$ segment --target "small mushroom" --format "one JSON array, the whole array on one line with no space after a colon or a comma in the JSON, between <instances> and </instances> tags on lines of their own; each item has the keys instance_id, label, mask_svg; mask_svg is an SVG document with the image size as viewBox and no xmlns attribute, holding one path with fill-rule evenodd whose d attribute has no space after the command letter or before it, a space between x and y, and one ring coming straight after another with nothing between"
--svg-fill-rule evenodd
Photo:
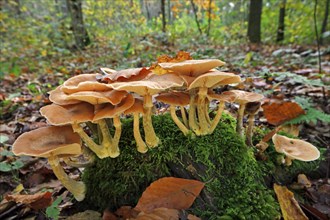
<instances>
[{"instance_id":1,"label":"small mushroom","mask_svg":"<svg viewBox=\"0 0 330 220\"><path fill-rule=\"evenodd\" d=\"M206 110L207 96L209 89L214 87L216 86L235 83L239 83L241 80L239 76L232 73L229 73L217 71L211 71L209 72L199 76L189 85L188 90L193 90L198 89L197 96L198 101L197 102L197 108L198 118L200 130L200 134L204 135L209 133L209 126L207 122Z\"/></svg>"},{"instance_id":2,"label":"small mushroom","mask_svg":"<svg viewBox=\"0 0 330 220\"><path fill-rule=\"evenodd\" d=\"M170 88L182 86L184 82L182 79L174 74L166 74L162 75L152 75L145 79L139 81L123 82L116 82L108 85L116 90L122 90L135 93L143 97L144 102L143 107L144 105L143 125L145 134L145 138L146 144L150 147L156 147L159 143L159 139L156 134L153 127L151 118L153 105L152 100L152 96L160 92Z\"/></svg>"},{"instance_id":3,"label":"small mushroom","mask_svg":"<svg viewBox=\"0 0 330 220\"><path fill-rule=\"evenodd\" d=\"M311 161L316 160L320 157L320 153L318 149L314 146L311 144L307 142L302 140L289 138L281 135L275 134L272 138L273 144L274 142L275 149L277 152L282 153L286 155L285 162L285 164L289 166L292 164L292 160L295 159L302 161Z\"/></svg>"},{"instance_id":4,"label":"small mushroom","mask_svg":"<svg viewBox=\"0 0 330 220\"><path fill-rule=\"evenodd\" d=\"M246 144L251 147L253 146L252 140L253 132L254 122L255 116L259 110L261 105L261 102L250 102L246 104L245 113L248 114L248 126L246 132Z\"/></svg>"},{"instance_id":5,"label":"small mushroom","mask_svg":"<svg viewBox=\"0 0 330 220\"><path fill-rule=\"evenodd\" d=\"M159 63L158 65L162 68L176 74L181 75L186 75L193 76L195 77L205 73L214 68L219 66L223 66L225 63L217 59L207 59L203 60L187 60L180 62L174 62L176 63L169 62Z\"/></svg>"},{"instance_id":6,"label":"small mushroom","mask_svg":"<svg viewBox=\"0 0 330 220\"><path fill-rule=\"evenodd\" d=\"M172 92L168 93L164 93L157 96L156 99L159 101L170 105L170 113L173 120L179 128L183 133L184 135L188 135L189 134L189 130L187 117L185 111L184 106L188 105L190 99L189 94L188 94L184 92ZM179 106L180 108L183 122L180 121L180 120L176 114L176 106Z\"/></svg>"},{"instance_id":7,"label":"small mushroom","mask_svg":"<svg viewBox=\"0 0 330 220\"><path fill-rule=\"evenodd\" d=\"M133 132L137 147L138 152L142 153L146 153L148 150L148 148L141 136L139 123L140 119L139 115L142 114L144 114L143 102L141 99L137 98L135 98L135 101L133 105L123 113L127 115L129 114L133 114Z\"/></svg>"},{"instance_id":8,"label":"small mushroom","mask_svg":"<svg viewBox=\"0 0 330 220\"><path fill-rule=\"evenodd\" d=\"M247 92L239 90L231 90L229 91L228 91L221 93L225 95L232 96L233 97L235 101L233 101L239 104L239 106L237 119L237 123L236 130L237 134L243 137L243 119L246 106L247 103L252 102L260 102L264 97L263 95L251 92Z\"/></svg>"},{"instance_id":9,"label":"small mushroom","mask_svg":"<svg viewBox=\"0 0 330 220\"><path fill-rule=\"evenodd\" d=\"M104 136L102 140L102 146L108 151L108 155L112 158L118 157L120 153L119 146L119 142L121 135L122 128L120 119L120 115L126 110L130 108L134 103L134 99L132 95L128 93L127 97L122 100L119 104L115 105L113 105L109 103L102 105L102 107L97 109L94 116L93 121L95 121L100 124L100 128L103 136ZM113 120L113 124L115 128L115 133L113 137L109 139L105 137L111 137L107 124L106 124L104 119L106 119L107 118L112 118Z\"/></svg>"},{"instance_id":10,"label":"small mushroom","mask_svg":"<svg viewBox=\"0 0 330 220\"><path fill-rule=\"evenodd\" d=\"M65 172L63 168L60 163L60 159L69 155L73 156L81 154L81 141L79 135L75 134L70 126L59 126L57 127L52 126L41 128L25 133L18 137L13 146L12 150L15 155L26 155L39 157L43 157L47 158L49 163L53 170L57 178L62 182L63 186L67 188L74 196L78 201L82 201L84 198L86 189L85 184L81 181L76 181L70 178Z\"/></svg>"}]
</instances>

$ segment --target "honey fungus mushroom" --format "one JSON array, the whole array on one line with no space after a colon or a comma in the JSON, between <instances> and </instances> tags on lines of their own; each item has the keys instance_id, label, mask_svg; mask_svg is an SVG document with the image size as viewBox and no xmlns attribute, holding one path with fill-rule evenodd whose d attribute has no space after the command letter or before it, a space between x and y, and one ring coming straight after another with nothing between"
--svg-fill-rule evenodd
<instances>
[{"instance_id":1,"label":"honey fungus mushroom","mask_svg":"<svg viewBox=\"0 0 330 220\"><path fill-rule=\"evenodd\" d=\"M27 132L18 137L16 141L14 142L12 150L15 155L25 155L39 157L44 157L48 159L48 162L57 178L62 182L63 186L67 188L74 196L76 200L81 201L84 199L86 189L85 184L81 181L76 181L70 178L65 172L63 168L60 163L60 159L63 157L72 156L78 155L82 153L81 148L81 141L79 135L75 134L70 126L52 126L41 128Z\"/></svg>"},{"instance_id":2,"label":"honey fungus mushroom","mask_svg":"<svg viewBox=\"0 0 330 220\"><path fill-rule=\"evenodd\" d=\"M184 135L188 135L189 133L189 129L188 120L186 115L186 111L184 107L185 106L189 104L189 100L190 98L188 93L182 92L171 92L167 93L163 93L155 98L159 101L170 105L170 113L173 120L178 127L183 133ZM180 120L176 114L176 106L179 106L181 111L182 121L180 121Z\"/></svg>"},{"instance_id":3,"label":"honey fungus mushroom","mask_svg":"<svg viewBox=\"0 0 330 220\"><path fill-rule=\"evenodd\" d=\"M152 111L153 105L152 100L152 96L160 92L168 89L182 86L184 82L182 79L174 74L165 74L163 75L152 75L144 79L139 81L123 82L116 82L108 85L114 89L119 91L123 90L129 92L133 92L143 97L143 105L144 109L143 120L143 126L145 134L145 140L146 144L150 147L156 147L160 141L155 132L152 123Z\"/></svg>"},{"instance_id":4,"label":"honey fungus mushroom","mask_svg":"<svg viewBox=\"0 0 330 220\"><path fill-rule=\"evenodd\" d=\"M282 153L286 155L285 160L285 164L289 166L292 164L292 160L297 159L295 160L306 161L312 161L316 160L320 157L320 153L318 149L314 146L311 144L307 142L302 140L289 138L281 135L275 134L272 138L272 140L274 144L275 150L280 153Z\"/></svg>"}]
</instances>

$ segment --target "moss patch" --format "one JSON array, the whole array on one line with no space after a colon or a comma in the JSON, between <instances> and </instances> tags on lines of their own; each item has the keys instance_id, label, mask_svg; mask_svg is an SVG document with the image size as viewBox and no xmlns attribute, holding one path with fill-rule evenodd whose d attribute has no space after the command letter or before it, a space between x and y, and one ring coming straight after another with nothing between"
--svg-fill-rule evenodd
<instances>
[{"instance_id":1,"label":"moss patch","mask_svg":"<svg viewBox=\"0 0 330 220\"><path fill-rule=\"evenodd\" d=\"M235 122L233 118L224 114L222 119L214 133L206 136L192 138L183 136L171 119L169 115L155 116L153 122L156 132L161 140L161 145L154 149L149 150L146 154L137 153L132 132L132 119L123 120L123 132L120 144L121 154L118 158L113 159L109 158L97 161L94 165L86 169L83 176L83 180L87 186L87 194L85 202L89 207L101 210L105 208L115 209L123 205L129 205L134 206L144 190L152 182L160 177L169 176L197 179L206 183L204 190L194 204L190 211L205 219L217 219L221 216L229 216L235 219L273 219L279 216L279 206L273 197L273 193L264 186L262 170L254 158L252 150L247 148L241 138L235 134Z\"/></svg>"}]
</instances>

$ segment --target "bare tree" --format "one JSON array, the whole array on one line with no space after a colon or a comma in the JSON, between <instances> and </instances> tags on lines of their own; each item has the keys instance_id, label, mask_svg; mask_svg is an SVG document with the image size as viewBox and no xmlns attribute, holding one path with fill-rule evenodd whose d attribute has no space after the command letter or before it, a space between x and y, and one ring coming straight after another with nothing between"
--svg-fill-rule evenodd
<instances>
[{"instance_id":1,"label":"bare tree","mask_svg":"<svg viewBox=\"0 0 330 220\"><path fill-rule=\"evenodd\" d=\"M282 0L282 3L280 3L279 20L277 33L277 37L276 41L279 42L283 41L284 39L285 22L285 16L286 0Z\"/></svg>"},{"instance_id":2,"label":"bare tree","mask_svg":"<svg viewBox=\"0 0 330 220\"><path fill-rule=\"evenodd\" d=\"M209 36L210 32L211 24L211 20L212 6L212 0L209 0L208 11L208 23L207 32L207 36Z\"/></svg>"},{"instance_id":3,"label":"bare tree","mask_svg":"<svg viewBox=\"0 0 330 220\"><path fill-rule=\"evenodd\" d=\"M197 10L196 6L193 1L194 0L190 0L190 4L191 3L195 18L195 21L200 34L202 35L203 33L201 28L200 25L197 14Z\"/></svg>"},{"instance_id":4,"label":"bare tree","mask_svg":"<svg viewBox=\"0 0 330 220\"><path fill-rule=\"evenodd\" d=\"M261 24L262 4L262 0L250 0L249 14L248 23L248 37L251 43L260 43L261 41Z\"/></svg>"},{"instance_id":5,"label":"bare tree","mask_svg":"<svg viewBox=\"0 0 330 220\"><path fill-rule=\"evenodd\" d=\"M325 11L323 20L321 30L320 44L324 43L323 42L323 38L322 36L326 31L328 21L329 13L330 0L327 0L326 3Z\"/></svg>"},{"instance_id":6,"label":"bare tree","mask_svg":"<svg viewBox=\"0 0 330 220\"><path fill-rule=\"evenodd\" d=\"M71 24L76 44L76 45L79 49L83 49L84 48L91 43L88 33L86 29L83 21L82 4L82 0L66 0L67 4L67 9L68 7L71 17Z\"/></svg>"},{"instance_id":7,"label":"bare tree","mask_svg":"<svg viewBox=\"0 0 330 220\"><path fill-rule=\"evenodd\" d=\"M166 21L165 6L165 0L161 0L161 6L162 20L162 31L165 32L166 32Z\"/></svg>"}]
</instances>

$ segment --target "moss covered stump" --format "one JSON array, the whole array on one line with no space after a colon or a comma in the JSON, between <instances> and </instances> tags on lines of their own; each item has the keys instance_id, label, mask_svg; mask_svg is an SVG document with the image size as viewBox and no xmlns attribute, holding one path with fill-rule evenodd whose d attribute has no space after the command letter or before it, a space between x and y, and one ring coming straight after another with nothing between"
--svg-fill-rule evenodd
<instances>
[{"instance_id":1,"label":"moss covered stump","mask_svg":"<svg viewBox=\"0 0 330 220\"><path fill-rule=\"evenodd\" d=\"M154 181L162 177L171 176L183 178L195 179L205 182L205 187L189 212L195 214L203 219L276 219L279 215L279 207L272 192L265 187L261 169L254 157L251 149L247 148L243 140L235 132L235 121L231 116L224 114L221 121L213 134L199 137L185 137L174 123L168 114L153 117L154 128L161 141L160 145L144 154L137 152L133 134L133 123L131 119L123 120L123 131L120 143L121 155L117 158L97 159L93 165L85 169L83 179L87 187L87 194L84 203L91 208L102 210L106 208L113 210L123 205L135 205L145 189Z\"/></svg>"}]
</instances>

